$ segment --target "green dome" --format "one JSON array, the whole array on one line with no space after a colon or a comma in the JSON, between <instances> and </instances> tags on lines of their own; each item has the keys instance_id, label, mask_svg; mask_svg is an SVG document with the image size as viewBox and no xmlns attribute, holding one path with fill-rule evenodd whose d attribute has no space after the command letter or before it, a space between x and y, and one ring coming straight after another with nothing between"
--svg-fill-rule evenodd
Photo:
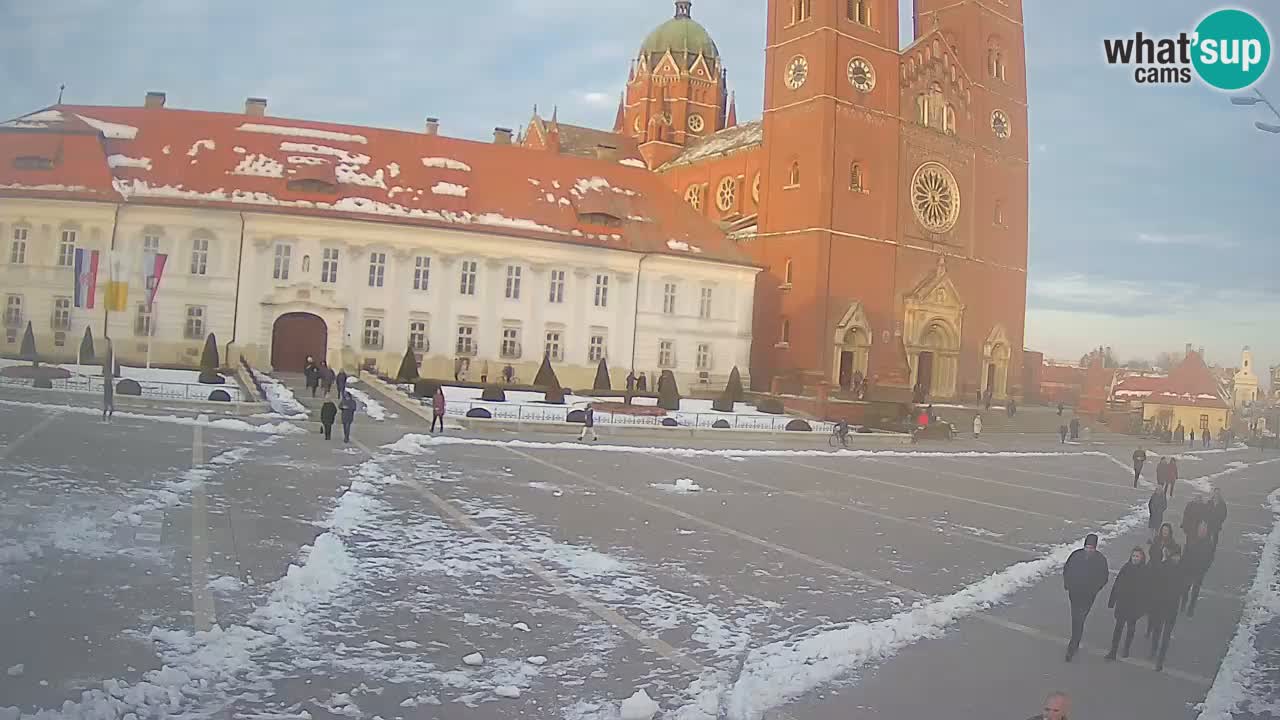
<instances>
[{"instance_id":1,"label":"green dome","mask_svg":"<svg viewBox=\"0 0 1280 720\"><path fill-rule=\"evenodd\" d=\"M648 35L641 46L640 54L647 57L652 68L668 50L684 69L688 69L700 54L710 61L719 59L718 49L706 29L700 24L692 19L689 13L691 2L677 2L677 11L675 17L665 22Z\"/></svg>"}]
</instances>

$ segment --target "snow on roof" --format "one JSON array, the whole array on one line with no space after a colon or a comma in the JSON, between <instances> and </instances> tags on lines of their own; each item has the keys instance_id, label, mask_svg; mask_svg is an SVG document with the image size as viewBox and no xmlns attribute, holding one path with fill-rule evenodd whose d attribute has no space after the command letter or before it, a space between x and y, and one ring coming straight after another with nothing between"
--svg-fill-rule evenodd
<instances>
[{"instance_id":1,"label":"snow on roof","mask_svg":"<svg viewBox=\"0 0 1280 720\"><path fill-rule=\"evenodd\" d=\"M425 167L432 168L439 168L470 172L472 168L465 163L450 158L438 157L422 157L422 163Z\"/></svg>"},{"instance_id":2,"label":"snow on roof","mask_svg":"<svg viewBox=\"0 0 1280 720\"><path fill-rule=\"evenodd\" d=\"M129 125L107 122L83 115L77 114L76 116L82 121L103 133L104 136L110 139L127 140L132 140L136 138L138 132L137 128Z\"/></svg>"},{"instance_id":3,"label":"snow on roof","mask_svg":"<svg viewBox=\"0 0 1280 720\"><path fill-rule=\"evenodd\" d=\"M66 120L60 111L50 109L29 114L4 123L0 123L0 127L27 129L42 129L62 123Z\"/></svg>"},{"instance_id":4,"label":"snow on roof","mask_svg":"<svg viewBox=\"0 0 1280 720\"><path fill-rule=\"evenodd\" d=\"M647 167L646 163L642 160L634 158L626 158L619 161L619 164L626 166L640 168L645 168Z\"/></svg>"},{"instance_id":5,"label":"snow on roof","mask_svg":"<svg viewBox=\"0 0 1280 720\"><path fill-rule=\"evenodd\" d=\"M757 146L763 143L763 121L756 121L719 131L689 146L679 155L664 165L659 170L666 168L693 163L711 156L730 153L736 150Z\"/></svg>"},{"instance_id":6,"label":"snow on roof","mask_svg":"<svg viewBox=\"0 0 1280 720\"><path fill-rule=\"evenodd\" d=\"M236 130L247 132L263 133L299 137L303 137L342 142L350 142L362 144L367 144L367 139L364 135L360 135L316 129L254 123L243 123Z\"/></svg>"},{"instance_id":7,"label":"snow on roof","mask_svg":"<svg viewBox=\"0 0 1280 720\"><path fill-rule=\"evenodd\" d=\"M292 121L257 126L242 115L173 109L65 106L53 108L65 121L37 134L0 127L0 195L57 194L89 200L114 195L135 203L269 207L296 215L352 216L400 224L487 228L500 235L688 257L752 266L748 259L718 226L693 210L654 173L640 172L611 159L560 153L533 152L519 145L506 146L414 132ZM64 147L63 159L52 171L26 171L7 160L27 154L42 137ZM338 183L327 188L286 182L291 177L326 176ZM601 212L620 219L621 226L605 234L592 224ZM91 127L111 136L106 141L86 131ZM164 149L189 148L196 154L166 153ZM342 147L352 141L360 144L359 152Z\"/></svg>"},{"instance_id":8,"label":"snow on roof","mask_svg":"<svg viewBox=\"0 0 1280 720\"><path fill-rule=\"evenodd\" d=\"M114 154L107 157L107 162L109 167L114 168L125 167L138 168L149 170L153 167L150 158L134 158L120 154Z\"/></svg>"},{"instance_id":9,"label":"snow on roof","mask_svg":"<svg viewBox=\"0 0 1280 720\"><path fill-rule=\"evenodd\" d=\"M438 195L448 195L460 197L467 197L468 187L441 181L431 188L431 192Z\"/></svg>"}]
</instances>

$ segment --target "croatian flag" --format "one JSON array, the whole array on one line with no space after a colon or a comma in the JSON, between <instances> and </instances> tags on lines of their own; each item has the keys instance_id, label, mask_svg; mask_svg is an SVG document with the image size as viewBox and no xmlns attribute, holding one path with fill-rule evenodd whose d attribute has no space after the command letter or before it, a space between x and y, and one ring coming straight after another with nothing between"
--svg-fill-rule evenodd
<instances>
[{"instance_id":1,"label":"croatian flag","mask_svg":"<svg viewBox=\"0 0 1280 720\"><path fill-rule=\"evenodd\" d=\"M79 308L93 309L95 305L95 299L99 258L99 251L76 248L74 256L74 272L75 276L74 299L74 307Z\"/></svg>"},{"instance_id":2,"label":"croatian flag","mask_svg":"<svg viewBox=\"0 0 1280 720\"><path fill-rule=\"evenodd\" d=\"M146 303L149 309L154 302L160 283L167 259L166 254L148 251L143 254L142 271L146 293Z\"/></svg>"}]
</instances>

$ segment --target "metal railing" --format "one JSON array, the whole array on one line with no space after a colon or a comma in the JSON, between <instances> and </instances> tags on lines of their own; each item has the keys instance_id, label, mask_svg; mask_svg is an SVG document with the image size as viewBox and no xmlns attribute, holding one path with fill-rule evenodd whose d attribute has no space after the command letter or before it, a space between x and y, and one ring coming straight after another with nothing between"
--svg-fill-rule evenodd
<instances>
[{"instance_id":1,"label":"metal railing","mask_svg":"<svg viewBox=\"0 0 1280 720\"><path fill-rule=\"evenodd\" d=\"M154 398L208 401L211 393L217 390L224 390L230 397L230 402L236 403L242 400L239 386L231 383L219 385L192 383L181 383L133 379L139 384L144 398ZM103 392L104 378L100 376L74 375L68 378L50 380L52 388L56 390L99 393ZM0 385L11 385L29 387L34 387L34 380L26 378L15 378L0 376ZM118 378L114 380L118 388L119 382L131 378Z\"/></svg>"},{"instance_id":2,"label":"metal railing","mask_svg":"<svg viewBox=\"0 0 1280 720\"><path fill-rule=\"evenodd\" d=\"M639 426L662 427L665 419L672 419L677 423L676 427L713 429L719 420L729 424L727 429L746 430L782 431L797 417L780 415L679 411L668 411L663 415L641 415L595 410L594 417L596 425ZM575 409L571 403L561 406L475 400L471 401L448 401L445 414L455 417L465 417L474 409L485 409L495 420L523 422L566 423L568 414ZM835 423L804 419L811 426L811 432L832 433ZM412 386L398 385L397 390L411 394ZM428 408L431 403L430 398L415 398Z\"/></svg>"}]
</instances>

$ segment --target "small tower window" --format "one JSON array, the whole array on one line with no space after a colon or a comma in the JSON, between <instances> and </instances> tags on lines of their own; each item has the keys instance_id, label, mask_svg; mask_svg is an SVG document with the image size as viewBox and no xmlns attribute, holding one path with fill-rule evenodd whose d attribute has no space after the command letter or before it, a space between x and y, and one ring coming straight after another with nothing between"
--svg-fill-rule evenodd
<instances>
[{"instance_id":1,"label":"small tower window","mask_svg":"<svg viewBox=\"0 0 1280 720\"><path fill-rule=\"evenodd\" d=\"M943 130L946 135L954 135L956 131L956 119L954 107L950 104L945 104L943 111Z\"/></svg>"},{"instance_id":2,"label":"small tower window","mask_svg":"<svg viewBox=\"0 0 1280 720\"><path fill-rule=\"evenodd\" d=\"M853 162L850 167L850 172L849 187L851 191L858 192L866 192L864 173L859 162Z\"/></svg>"},{"instance_id":3,"label":"small tower window","mask_svg":"<svg viewBox=\"0 0 1280 720\"><path fill-rule=\"evenodd\" d=\"M812 0L791 0L791 24L795 24L809 19L812 12Z\"/></svg>"},{"instance_id":4,"label":"small tower window","mask_svg":"<svg viewBox=\"0 0 1280 720\"><path fill-rule=\"evenodd\" d=\"M1002 81L1006 81L1005 63L1005 59L1003 51L998 40L993 38L989 43L988 58L988 63L989 77Z\"/></svg>"},{"instance_id":5,"label":"small tower window","mask_svg":"<svg viewBox=\"0 0 1280 720\"><path fill-rule=\"evenodd\" d=\"M1005 216L1002 202L998 200L994 203L993 222L998 226L1003 226L1005 223Z\"/></svg>"},{"instance_id":6,"label":"small tower window","mask_svg":"<svg viewBox=\"0 0 1280 720\"><path fill-rule=\"evenodd\" d=\"M785 261L784 272L784 286L790 287L793 283L794 274L793 271L793 260L789 258Z\"/></svg>"},{"instance_id":7,"label":"small tower window","mask_svg":"<svg viewBox=\"0 0 1280 720\"><path fill-rule=\"evenodd\" d=\"M847 18L864 26L871 26L870 0L847 0Z\"/></svg>"},{"instance_id":8,"label":"small tower window","mask_svg":"<svg viewBox=\"0 0 1280 720\"><path fill-rule=\"evenodd\" d=\"M801 175L800 172L800 165L798 161L793 161L790 167L787 188L794 188L799 187Z\"/></svg>"}]
</instances>

